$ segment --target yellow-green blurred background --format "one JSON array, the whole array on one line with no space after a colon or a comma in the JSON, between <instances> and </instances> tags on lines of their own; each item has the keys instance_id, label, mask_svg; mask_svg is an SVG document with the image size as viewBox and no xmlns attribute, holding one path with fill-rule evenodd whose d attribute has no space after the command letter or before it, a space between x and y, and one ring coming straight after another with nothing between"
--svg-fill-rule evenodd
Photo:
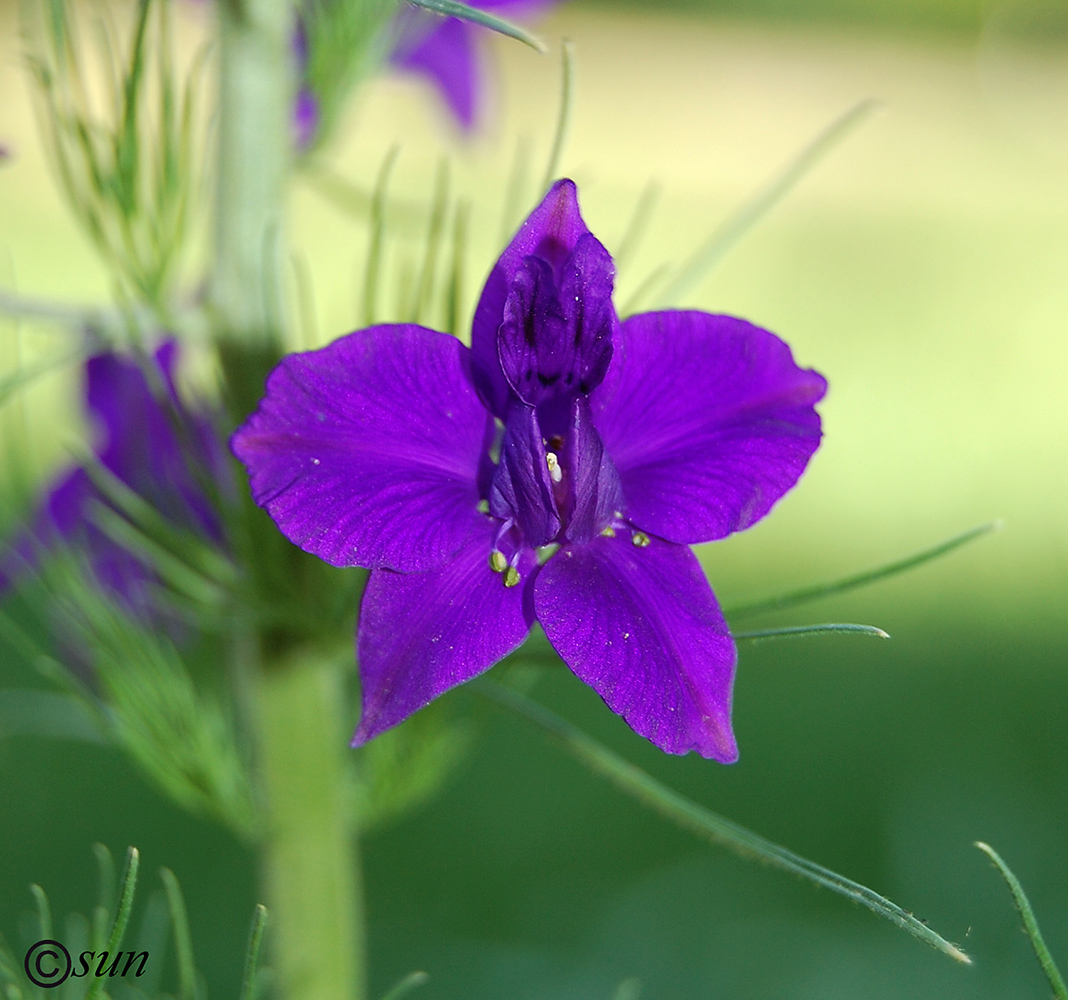
<instances>
[{"instance_id":1,"label":"yellow-green blurred background","mask_svg":"<svg viewBox=\"0 0 1068 1000\"><path fill-rule=\"evenodd\" d=\"M991 841L1028 887L1052 949L1068 963L1068 388L1068 7L1052 2L895 4L885 0L770 0L713 4L693 0L675 6L563 5L540 26L549 41L574 40L578 95L562 171L577 179L588 225L614 250L647 183L661 192L641 247L620 266L619 302L662 262L679 263L831 120L864 98L878 98L881 107L740 243L684 304L746 316L787 338L800 362L828 376L824 444L798 488L757 528L701 552L714 587L726 605L882 562L997 517L1002 531L916 573L755 625L858 620L887 628L891 642L838 637L743 647L734 710L742 757L734 767L662 756L635 737L563 669L534 693L694 799L894 898L973 954L975 968L961 968L839 899L705 848L605 788L516 721L487 716L487 738L441 798L366 846L376 991L415 967L431 972L426 998L609 998L624 978L641 980L643 998L1039 998L1049 995L999 881L971 841ZM11 939L31 881L44 883L60 912L90 904L90 843L139 844L149 865L175 868L187 891L199 961L216 997L234 993L255 875L253 859L216 829L177 813L110 750L19 737L0 741L0 930ZM346 135L327 153L332 169L368 189L388 148L400 142L394 193L427 198L440 156L451 156L455 186L473 201L467 311L501 243L500 218L518 142L530 159L529 203L548 154L559 93L559 61L501 39L490 45L496 108L482 137L460 142L424 85L394 76L373 83L354 104ZM107 297L109 281L57 197L35 133L14 7L0 13L0 141L15 154L0 170L0 286L79 303ZM302 181L292 197L293 252L314 283L316 337L327 340L356 326L367 228ZM60 461L77 400L55 379L29 398L39 475ZM195 4L179 11L187 44L210 23L211 9ZM29 668L5 653L3 685L25 681ZM22 329L25 351L46 333Z\"/></svg>"}]
</instances>

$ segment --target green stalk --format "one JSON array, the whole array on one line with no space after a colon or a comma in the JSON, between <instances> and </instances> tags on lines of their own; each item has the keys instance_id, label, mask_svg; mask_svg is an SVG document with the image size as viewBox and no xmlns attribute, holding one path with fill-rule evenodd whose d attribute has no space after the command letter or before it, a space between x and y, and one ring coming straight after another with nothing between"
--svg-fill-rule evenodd
<instances>
[{"instance_id":1,"label":"green stalk","mask_svg":"<svg viewBox=\"0 0 1068 1000\"><path fill-rule=\"evenodd\" d=\"M261 855L262 873L271 920L269 958L282 1000L363 1000L365 993L365 963L363 951L362 890L353 815L346 789L346 739L340 709L343 704L342 670L337 661L306 654L264 667L257 686L261 781L269 819Z\"/></svg>"},{"instance_id":2,"label":"green stalk","mask_svg":"<svg viewBox=\"0 0 1068 1000\"><path fill-rule=\"evenodd\" d=\"M289 0L222 0L217 4L220 38L218 165L212 300L216 330L233 404L240 409L259 397L266 368L280 355L284 310L282 300L286 189L292 158L290 122L294 88L291 38L295 15Z\"/></svg>"}]
</instances>

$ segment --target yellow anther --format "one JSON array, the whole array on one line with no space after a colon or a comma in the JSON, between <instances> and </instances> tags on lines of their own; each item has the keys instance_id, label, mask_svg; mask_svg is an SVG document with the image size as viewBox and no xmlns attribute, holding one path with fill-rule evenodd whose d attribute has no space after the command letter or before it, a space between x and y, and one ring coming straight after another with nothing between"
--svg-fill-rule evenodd
<instances>
[{"instance_id":1,"label":"yellow anther","mask_svg":"<svg viewBox=\"0 0 1068 1000\"><path fill-rule=\"evenodd\" d=\"M562 480L562 469L559 463L558 456L552 451L546 453L546 458L551 480L555 483L560 483Z\"/></svg>"},{"instance_id":2,"label":"yellow anther","mask_svg":"<svg viewBox=\"0 0 1068 1000\"><path fill-rule=\"evenodd\" d=\"M648 547L650 544L650 539L648 535L640 531L635 531L632 537L632 541L635 546L641 548Z\"/></svg>"},{"instance_id":3,"label":"yellow anther","mask_svg":"<svg viewBox=\"0 0 1068 1000\"><path fill-rule=\"evenodd\" d=\"M600 534L604 537L612 538L616 536L616 531L610 524L602 530Z\"/></svg>"},{"instance_id":4,"label":"yellow anther","mask_svg":"<svg viewBox=\"0 0 1068 1000\"><path fill-rule=\"evenodd\" d=\"M520 575L517 569L514 567L509 566L504 573L503 583L505 587L515 587L520 581Z\"/></svg>"},{"instance_id":5,"label":"yellow anther","mask_svg":"<svg viewBox=\"0 0 1068 1000\"><path fill-rule=\"evenodd\" d=\"M496 573L502 573L507 567L507 560L503 553L498 550L492 550L490 557L490 568Z\"/></svg>"}]
</instances>

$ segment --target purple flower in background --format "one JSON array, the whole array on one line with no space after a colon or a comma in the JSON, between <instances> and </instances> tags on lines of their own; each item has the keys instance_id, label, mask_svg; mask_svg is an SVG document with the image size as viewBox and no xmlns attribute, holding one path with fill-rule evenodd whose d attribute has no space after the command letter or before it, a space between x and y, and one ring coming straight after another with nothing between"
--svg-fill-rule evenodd
<instances>
[{"instance_id":1,"label":"purple flower in background","mask_svg":"<svg viewBox=\"0 0 1068 1000\"><path fill-rule=\"evenodd\" d=\"M232 439L233 452L249 467L253 494L290 540L334 565L372 568L361 610L357 643L364 709L353 743L365 742L517 649L536 620L564 662L639 733L670 754L691 751L728 763L738 756L729 716L736 647L690 544L722 538L757 522L797 480L820 442L820 419L813 407L827 389L821 375L797 368L786 344L767 331L735 318L696 312L657 312L618 321L612 303L614 262L581 219L574 183L558 181L507 247L487 280L475 313L470 349L447 335L406 323L357 331L318 351L288 356L271 374L262 404Z\"/></svg>"},{"instance_id":2,"label":"purple flower in background","mask_svg":"<svg viewBox=\"0 0 1068 1000\"><path fill-rule=\"evenodd\" d=\"M397 15L394 28L396 40L389 59L397 68L424 76L436 87L460 126L466 132L471 131L479 121L483 106L483 70L479 38L487 29L454 17L441 17L409 6ZM477 0L469 5L503 17L522 19L536 16L554 6L557 0Z\"/></svg>"},{"instance_id":3,"label":"purple flower in background","mask_svg":"<svg viewBox=\"0 0 1068 1000\"><path fill-rule=\"evenodd\" d=\"M161 345L150 360L148 371L157 385L151 385L145 371L134 359L110 352L91 357L85 364L85 400L87 410L103 432L94 452L102 468L146 501L177 528L185 529L218 543L222 540L221 526L203 480L197 474L209 476L214 484L221 483L226 457L207 418L189 413L178 397L173 379L178 347L172 340ZM93 524L93 505L107 502L87 471L79 466L62 474L49 490L30 527L17 537L0 563L0 590L38 563L42 553L62 544L75 545L85 553L95 578L133 612L154 618L151 590L155 579L152 569Z\"/></svg>"}]
</instances>

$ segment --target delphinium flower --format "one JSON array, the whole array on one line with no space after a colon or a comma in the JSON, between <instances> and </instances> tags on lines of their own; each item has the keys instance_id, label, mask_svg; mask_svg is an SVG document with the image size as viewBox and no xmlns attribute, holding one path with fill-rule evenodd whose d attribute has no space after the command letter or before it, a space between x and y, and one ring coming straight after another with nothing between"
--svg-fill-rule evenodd
<instances>
[{"instance_id":1,"label":"delphinium flower","mask_svg":"<svg viewBox=\"0 0 1068 1000\"><path fill-rule=\"evenodd\" d=\"M287 356L269 377L264 400L233 438L232 449L250 470L253 495L290 540L334 565L371 568L360 614L357 642L363 709L354 744L364 743L451 688L483 672L519 646L536 620L563 661L637 732L668 753L696 752L727 763L738 756L729 713L737 650L691 545L724 537L756 523L797 480L821 440L815 405L827 388L820 374L797 367L786 344L773 334L741 319L692 311L653 312L618 321L612 302L614 262L581 218L574 183L559 180L519 230L490 273L474 316L470 349L450 336L408 323L359 330L317 351Z\"/></svg>"},{"instance_id":2,"label":"delphinium flower","mask_svg":"<svg viewBox=\"0 0 1068 1000\"><path fill-rule=\"evenodd\" d=\"M211 495L225 480L225 454L207 417L189 411L179 399L173 376L179 348L169 340L141 363L110 350L87 359L84 370L85 406L102 433L93 455L102 470L148 503L171 525L213 543L222 542L222 528ZM63 472L48 490L29 527L21 531L0 564L0 590L38 563L43 553L65 544L83 552L94 579L131 611L151 621L158 611L152 596L154 573L142 559L104 533L94 522L94 507L109 502L88 470L80 466Z\"/></svg>"}]
</instances>

